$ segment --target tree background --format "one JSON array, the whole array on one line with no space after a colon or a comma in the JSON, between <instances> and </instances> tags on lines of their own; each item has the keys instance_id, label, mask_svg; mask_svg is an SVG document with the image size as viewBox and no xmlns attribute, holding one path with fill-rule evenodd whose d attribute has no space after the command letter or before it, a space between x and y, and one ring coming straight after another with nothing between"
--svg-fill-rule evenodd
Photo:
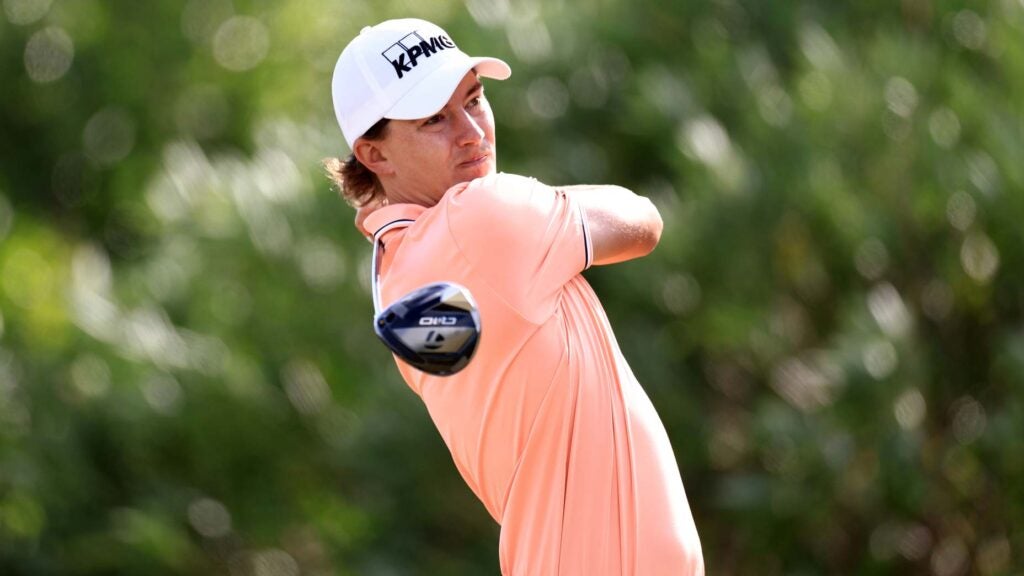
<instances>
[{"instance_id":1,"label":"tree background","mask_svg":"<svg viewBox=\"0 0 1024 576\"><path fill-rule=\"evenodd\" d=\"M499 56L513 65L513 78L487 88L499 126L500 169L557 184L607 181L654 198L667 224L659 249L643 260L586 272L609 312L621 346L671 434L711 574L1023 574L1024 559L1024 1L881 1L629 0L379 0L1 0L0 59L0 573L7 575L204 574L309 575L497 574L497 527L462 483L423 408L371 334L367 244L351 226L352 215L322 174L319 159L348 153L331 110L329 79L339 50L363 26L389 17L420 16L441 23L467 53Z\"/></svg>"}]
</instances>

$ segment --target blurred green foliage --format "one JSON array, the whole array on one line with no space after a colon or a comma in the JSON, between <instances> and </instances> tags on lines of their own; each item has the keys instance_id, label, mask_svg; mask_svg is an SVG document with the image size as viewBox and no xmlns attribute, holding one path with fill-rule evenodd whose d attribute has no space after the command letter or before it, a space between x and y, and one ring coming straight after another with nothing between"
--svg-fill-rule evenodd
<instances>
[{"instance_id":1,"label":"blurred green foliage","mask_svg":"<svg viewBox=\"0 0 1024 576\"><path fill-rule=\"evenodd\" d=\"M0 573L5 575L200 574L496 574L498 530L458 477L428 417L369 330L368 246L351 226L352 215L319 171L320 158L347 153L331 109L328 84L337 53L362 26L390 17L425 16L447 28L466 52L504 57L515 69L510 81L489 84L504 171L533 175L552 184L611 181L654 198L667 224L660 247L649 258L586 273L607 306L620 343L671 434L712 574L1024 574L1024 33L1024 2L927 0L845 2L476 0L457 1L257 0L2 0L0 49Z\"/></svg>"}]
</instances>

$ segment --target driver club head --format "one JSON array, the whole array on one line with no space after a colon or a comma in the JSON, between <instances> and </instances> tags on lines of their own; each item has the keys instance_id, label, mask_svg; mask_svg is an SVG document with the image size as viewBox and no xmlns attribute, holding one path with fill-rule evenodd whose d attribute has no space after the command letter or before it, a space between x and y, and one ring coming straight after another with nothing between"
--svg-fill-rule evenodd
<instances>
[{"instance_id":1,"label":"driver club head","mask_svg":"<svg viewBox=\"0 0 1024 576\"><path fill-rule=\"evenodd\" d=\"M452 375L464 368L470 361L477 347L481 332L481 324L478 309L468 289L457 284L446 282L440 282L421 287L400 298L374 317L375 333L394 354L417 369L430 374L442 376Z\"/></svg>"}]
</instances>

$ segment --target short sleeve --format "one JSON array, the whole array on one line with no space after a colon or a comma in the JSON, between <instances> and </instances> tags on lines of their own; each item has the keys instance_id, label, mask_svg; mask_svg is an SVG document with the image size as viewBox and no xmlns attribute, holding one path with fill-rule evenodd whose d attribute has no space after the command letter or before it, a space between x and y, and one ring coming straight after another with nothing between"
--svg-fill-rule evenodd
<instances>
[{"instance_id":1,"label":"short sleeve","mask_svg":"<svg viewBox=\"0 0 1024 576\"><path fill-rule=\"evenodd\" d=\"M533 321L542 321L554 309L563 285L591 265L592 251L584 214L576 201L569 195L531 178L507 174L497 174L474 181L464 188L456 190L445 199L449 230L455 243L477 273L512 306L525 317Z\"/></svg>"}]
</instances>

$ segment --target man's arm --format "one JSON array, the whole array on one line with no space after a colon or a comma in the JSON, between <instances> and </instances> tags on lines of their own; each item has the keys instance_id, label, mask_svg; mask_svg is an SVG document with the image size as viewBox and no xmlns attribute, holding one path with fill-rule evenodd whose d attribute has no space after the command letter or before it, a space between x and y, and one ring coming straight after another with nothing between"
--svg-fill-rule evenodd
<instances>
[{"instance_id":1,"label":"man's arm","mask_svg":"<svg viewBox=\"0 0 1024 576\"><path fill-rule=\"evenodd\" d=\"M567 192L584 210L594 254L593 265L605 265L629 260L649 254L659 242L663 226L663 222L657 209L648 199L619 186L609 185L584 185L580 186L564 186L557 189Z\"/></svg>"}]
</instances>

